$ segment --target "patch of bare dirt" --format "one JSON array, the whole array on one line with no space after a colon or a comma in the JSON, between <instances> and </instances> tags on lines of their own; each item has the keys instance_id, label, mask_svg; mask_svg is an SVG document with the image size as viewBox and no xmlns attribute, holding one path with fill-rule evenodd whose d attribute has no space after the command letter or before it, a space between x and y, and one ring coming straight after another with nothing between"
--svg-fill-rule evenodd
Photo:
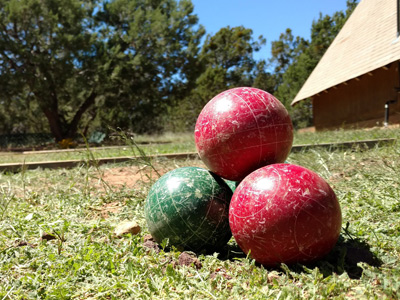
<instances>
[{"instance_id":1,"label":"patch of bare dirt","mask_svg":"<svg viewBox=\"0 0 400 300\"><path fill-rule=\"evenodd\" d=\"M159 254L160 250L160 249L158 245L150 234L148 234L143 237L143 245L148 251L146 252L150 252L152 250Z\"/></svg>"},{"instance_id":2,"label":"patch of bare dirt","mask_svg":"<svg viewBox=\"0 0 400 300\"><path fill-rule=\"evenodd\" d=\"M161 176L175 168L186 166L184 162L182 165L177 165L168 167L160 165L156 165L155 168L157 172L148 166L137 166L121 167L105 169L102 173L101 178L107 184L112 187L123 187L132 188L136 185L138 181L145 182L155 181ZM201 161L190 161L189 164L190 166L206 168ZM97 187L101 185L101 182L96 182Z\"/></svg>"},{"instance_id":3,"label":"patch of bare dirt","mask_svg":"<svg viewBox=\"0 0 400 300\"><path fill-rule=\"evenodd\" d=\"M183 266L193 266L197 269L200 269L202 266L202 264L195 254L190 253L186 252L182 252L179 256L178 261L178 265Z\"/></svg>"},{"instance_id":4,"label":"patch of bare dirt","mask_svg":"<svg viewBox=\"0 0 400 300\"><path fill-rule=\"evenodd\" d=\"M147 167L140 168L136 166L129 167L125 167L106 169L103 173L101 179L105 182L110 186L115 187L121 187L126 186L124 187L132 188L138 181L149 182L151 179L154 180L158 179L158 176L156 172ZM165 171L161 170L161 171L158 170L159 174L160 172L164 173Z\"/></svg>"}]
</instances>

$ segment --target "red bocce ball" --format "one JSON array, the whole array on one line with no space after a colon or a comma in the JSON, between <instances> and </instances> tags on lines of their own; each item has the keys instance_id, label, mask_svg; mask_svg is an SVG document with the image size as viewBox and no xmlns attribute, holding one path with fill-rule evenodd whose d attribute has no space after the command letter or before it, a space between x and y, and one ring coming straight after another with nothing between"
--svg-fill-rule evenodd
<instances>
[{"instance_id":1,"label":"red bocce ball","mask_svg":"<svg viewBox=\"0 0 400 300\"><path fill-rule=\"evenodd\" d=\"M229 213L229 220L232 233L240 248L258 262L266 266L275 266L281 263L289 264L298 262L305 263L317 260L328 254L337 242L341 228L341 209L334 192L327 182L315 173L303 167L289 164L275 164L258 169L246 177L238 186L232 198Z\"/></svg>"},{"instance_id":2,"label":"red bocce ball","mask_svg":"<svg viewBox=\"0 0 400 300\"><path fill-rule=\"evenodd\" d=\"M276 163L283 163L291 150L293 139L293 128L289 114L281 102L269 93L259 89L247 87L229 89L219 94L209 101L199 115L195 128L195 139L196 147L200 157L209 169L223 178L235 181L239 181L253 171L265 165Z\"/></svg>"}]
</instances>

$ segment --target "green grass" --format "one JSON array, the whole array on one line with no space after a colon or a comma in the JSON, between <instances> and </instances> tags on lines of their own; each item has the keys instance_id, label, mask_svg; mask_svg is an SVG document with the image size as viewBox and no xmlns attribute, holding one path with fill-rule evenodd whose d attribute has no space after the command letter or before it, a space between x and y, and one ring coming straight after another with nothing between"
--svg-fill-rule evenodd
<instances>
[{"instance_id":1,"label":"green grass","mask_svg":"<svg viewBox=\"0 0 400 300\"><path fill-rule=\"evenodd\" d=\"M113 187L101 182L104 171L115 166L77 168L69 170L38 170L12 174L0 174L0 299L396 299L400 298L400 144L363 151L339 151L329 152L321 149L291 154L288 159L291 163L302 165L315 171L328 181L335 191L341 205L343 217L343 229L338 243L328 256L311 265L280 266L274 269L261 267L238 251L233 238L225 251L211 255L198 255L203 267L198 269L193 266L181 266L177 263L180 251L163 249L158 253L143 246L143 238L148 232L143 214L144 201L153 181L139 181L132 187ZM141 234L117 239L112 234L115 225L126 219L137 221L142 228ZM154 168L165 171L188 165L200 165L197 160L167 162L161 161L153 162ZM121 210L103 218L99 212L106 204L120 204ZM48 241L39 239L43 232L54 233L58 238ZM335 138L347 141L349 132L337 132ZM314 139L320 140L327 139L330 135L323 137L317 134ZM394 130L384 132L393 136L399 134ZM356 138L363 139L360 133L353 133ZM143 180L148 175L143 172Z\"/></svg>"},{"instance_id":2,"label":"green grass","mask_svg":"<svg viewBox=\"0 0 400 300\"><path fill-rule=\"evenodd\" d=\"M400 129L395 129L375 128L368 130L341 130L325 132L309 133L295 133L294 138L294 145L343 142L372 139L393 138L400 138ZM160 135L141 135L135 136L133 141L126 137L130 142L134 141L149 155L163 154L183 152L196 152L193 132L187 133L168 133ZM26 153L28 154L5 152L0 153L0 163L12 163L35 162L47 161L70 160L85 160L88 156L87 148L80 148L73 151L63 151L51 153ZM117 157L124 156L134 156L139 155L137 148L131 145L127 145L112 149L105 147L92 148L91 153L95 158Z\"/></svg>"},{"instance_id":3,"label":"green grass","mask_svg":"<svg viewBox=\"0 0 400 300\"><path fill-rule=\"evenodd\" d=\"M167 134L160 136L139 136L133 141L148 155L153 155L173 153L190 152L196 152L193 134ZM12 163L35 162L48 161L71 160L84 160L88 158L88 152L86 148L79 148L75 149L69 149L65 151L51 152L45 151L41 152L15 153L6 152L0 153L0 163ZM129 145L118 147L101 147L91 148L90 151L94 158L116 157L127 156L140 156L138 149L134 144L127 144Z\"/></svg>"},{"instance_id":4,"label":"green grass","mask_svg":"<svg viewBox=\"0 0 400 300\"><path fill-rule=\"evenodd\" d=\"M304 132L300 133L296 132L294 136L294 145L307 144L330 143L341 142L354 141L374 139L395 138L397 139L400 138L400 130L397 128L393 128L375 127L377 128L354 130L347 130L341 129L332 131L314 132Z\"/></svg>"}]
</instances>

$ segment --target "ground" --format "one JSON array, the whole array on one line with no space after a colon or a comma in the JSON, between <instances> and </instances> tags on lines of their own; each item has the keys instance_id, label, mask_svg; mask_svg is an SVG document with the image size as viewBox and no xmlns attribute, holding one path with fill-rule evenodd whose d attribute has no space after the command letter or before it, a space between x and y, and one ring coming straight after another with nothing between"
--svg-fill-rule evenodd
<instances>
[{"instance_id":1,"label":"ground","mask_svg":"<svg viewBox=\"0 0 400 300\"><path fill-rule=\"evenodd\" d=\"M100 189L120 189L118 188L134 189L137 184L142 183L149 183L154 182L161 176L172 169L159 164L153 167L157 170L156 171L150 166L138 166L136 165L128 166L107 168L102 170L101 175L92 179L92 183ZM107 219L110 213L118 213L124 207L125 203L118 200L109 203L105 203L102 207L92 208L97 211L100 217ZM191 164L191 166L195 166L204 168L205 167L199 160L195 165Z\"/></svg>"}]
</instances>

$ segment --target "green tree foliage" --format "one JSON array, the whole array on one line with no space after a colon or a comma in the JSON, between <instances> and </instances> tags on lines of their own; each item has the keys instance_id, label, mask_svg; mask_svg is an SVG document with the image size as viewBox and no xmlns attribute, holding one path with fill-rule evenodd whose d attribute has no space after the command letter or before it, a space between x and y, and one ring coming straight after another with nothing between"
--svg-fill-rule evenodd
<instances>
[{"instance_id":1,"label":"green tree foliage","mask_svg":"<svg viewBox=\"0 0 400 300\"><path fill-rule=\"evenodd\" d=\"M197 80L196 94L200 99L202 106L215 95L225 89L240 86L251 86L253 79L252 74L256 65L256 61L253 57L253 53L259 51L262 46L266 44L266 40L261 36L255 41L252 36L253 33L251 29L247 29L242 26L232 28L228 26L220 29L214 36L208 35L203 45L200 55L200 61L203 67L203 71Z\"/></svg>"},{"instance_id":2,"label":"green tree foliage","mask_svg":"<svg viewBox=\"0 0 400 300\"><path fill-rule=\"evenodd\" d=\"M278 73L271 73L267 70L268 68L267 62L265 60L262 60L258 61L256 66L254 76L254 80L252 86L256 88L258 88L268 92L274 95L278 87L279 81L279 77L280 77Z\"/></svg>"},{"instance_id":3,"label":"green tree foliage","mask_svg":"<svg viewBox=\"0 0 400 300\"><path fill-rule=\"evenodd\" d=\"M35 101L40 109L47 119L52 133L57 140L72 136L77 130L79 121L88 108L93 105L99 92L97 88L100 76L98 70L99 65L98 52L101 45L94 30L95 24L92 17L96 3L92 1L73 1L51 0L43 1L35 0L7 1L1 0L0 5L0 86L1 100L6 105L15 104L20 107L24 107L25 103L16 104L17 102Z\"/></svg>"},{"instance_id":4,"label":"green tree foliage","mask_svg":"<svg viewBox=\"0 0 400 300\"><path fill-rule=\"evenodd\" d=\"M303 101L292 108L290 104L321 58L343 26L346 21L356 6L358 1L356 0L347 0L347 9L345 12L341 11L334 13L332 16L320 14L319 20L313 22L311 30L311 41L307 41L299 37L294 38L291 33L291 29L287 29L286 33L281 35L280 40L272 43L272 63L274 63L277 76L279 79L279 86L276 92L276 96L281 100L288 109L291 115L295 127L306 127L312 125L312 119L311 104L309 100Z\"/></svg>"},{"instance_id":5,"label":"green tree foliage","mask_svg":"<svg viewBox=\"0 0 400 300\"><path fill-rule=\"evenodd\" d=\"M172 129L186 130L193 127L201 110L207 102L219 93L227 89L240 86L252 86L255 79L260 72L264 72L264 64L258 65L253 56L254 52L258 52L267 41L261 36L255 40L252 35L253 31L242 26L232 27L228 26L220 29L215 35L207 35L198 58L198 62L196 72L195 84L193 88L185 98L176 100L175 106L171 107L169 118Z\"/></svg>"},{"instance_id":6,"label":"green tree foliage","mask_svg":"<svg viewBox=\"0 0 400 300\"><path fill-rule=\"evenodd\" d=\"M287 28L285 32L280 34L279 40L271 42L271 57L270 61L275 67L274 71L278 75L282 75L287 70L289 66L293 64L296 59L309 45L307 41L302 38L298 36L294 37L290 28Z\"/></svg>"},{"instance_id":7,"label":"green tree foliage","mask_svg":"<svg viewBox=\"0 0 400 300\"><path fill-rule=\"evenodd\" d=\"M197 26L198 18L193 14L193 6L190 1L160 0L116 0L104 5L104 10L99 16L104 26L103 34L107 41L107 48L112 59L105 67L110 73L110 77L115 83L110 98L118 101L106 101L102 116L109 124L115 124L117 119L119 126L131 128L136 132L154 132L162 129L161 117L171 104L173 97L183 97L192 81L192 77L195 72L200 40L204 34L204 30L201 26Z\"/></svg>"},{"instance_id":8,"label":"green tree foliage","mask_svg":"<svg viewBox=\"0 0 400 300\"><path fill-rule=\"evenodd\" d=\"M0 100L3 105L17 104L17 107L25 108L27 99L35 102L48 121L49 127L56 140L74 137L79 129L83 129L88 122L97 117L103 123L107 121L116 126L135 129L144 131L152 127L152 122L160 111L169 94L181 87L176 82L185 78L197 52L200 39L204 31L201 27L195 27L198 18L192 14L193 7L190 1L160 0L124 0L106 1L101 5L100 1L60 0L0 0Z\"/></svg>"},{"instance_id":9,"label":"green tree foliage","mask_svg":"<svg viewBox=\"0 0 400 300\"><path fill-rule=\"evenodd\" d=\"M21 92L18 97L15 97L12 102L4 99L11 99L11 95L3 94L0 98L0 134L4 133L13 134L23 134L29 131L38 132L46 132L46 123L45 116L41 112L36 101L33 101L28 92Z\"/></svg>"}]
</instances>

